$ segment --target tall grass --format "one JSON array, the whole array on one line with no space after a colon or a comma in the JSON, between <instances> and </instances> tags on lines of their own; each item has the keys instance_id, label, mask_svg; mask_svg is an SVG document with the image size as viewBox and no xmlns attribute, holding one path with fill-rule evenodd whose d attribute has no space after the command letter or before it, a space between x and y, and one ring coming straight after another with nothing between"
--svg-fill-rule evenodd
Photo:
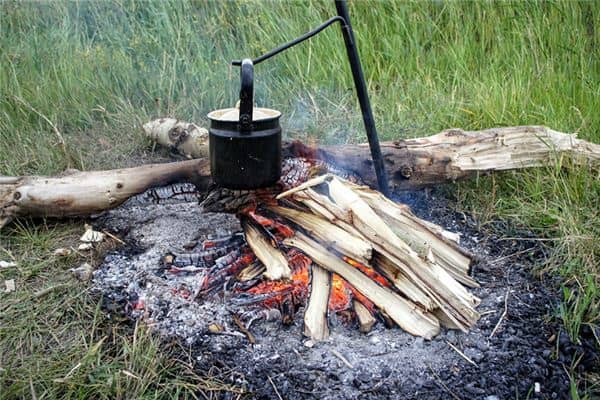
<instances>
[{"instance_id":1,"label":"tall grass","mask_svg":"<svg viewBox=\"0 0 600 400\"><path fill-rule=\"evenodd\" d=\"M237 68L229 66L229 61L244 56L255 56L312 28L335 12L330 2L282 2L278 1L214 2L201 1L145 2L54 2L28 3L5 1L2 5L0 130L2 138L0 160L3 173L56 172L65 166L66 159L51 147L56 141L48 125L32 108L49 118L65 134L77 166L90 168L101 161L87 160L81 146L102 147L102 139L118 143L125 153L134 151L140 140L133 125L154 116L168 114L201 122L208 111L235 103L239 81ZM471 3L376 1L352 1L351 12L381 137L388 139L428 134L454 125L473 130L498 125L545 124L562 131L573 131L585 124L581 137L597 140L600 118L598 33L596 28L600 13L592 3L559 2ZM289 136L312 134L328 141L355 141L364 139L340 32L335 26L304 44L257 66L257 103L284 111L284 125Z\"/></svg>"},{"instance_id":2,"label":"tall grass","mask_svg":"<svg viewBox=\"0 0 600 400\"><path fill-rule=\"evenodd\" d=\"M167 115L203 123L208 110L234 105L239 85L237 68L229 66L229 60L258 55L314 27L334 13L331 2L279 1L203 1L25 2L5 0L0 3L0 174L53 174L67 167L86 169L132 164L149 147L140 134L140 124L151 118ZM518 2L358 1L349 4L380 135L385 139L422 136L450 127L477 129L503 125L542 124L564 132L579 132L579 137L600 143L600 9L595 2L555 1ZM584 170L566 170L559 165L542 170L514 173L461 185L456 193L462 205L479 216L482 222L500 218L530 229L551 243L554 252L545 269L563 277L564 305L556 311L575 340L583 324L598 324L598 261L600 189L598 175ZM311 137L327 142L353 142L365 140L339 29L330 28L317 37L256 67L256 98L259 105L281 109L286 136L304 139ZM10 248L17 259L29 256L24 245L9 244L1 237L0 248ZM31 376L43 382L50 382L39 366L29 365ZM24 239L33 227L10 233ZM28 335L39 335L38 330L20 325ZM65 139L66 149L60 147L57 132ZM23 343L2 342L23 350Z\"/></svg>"}]
</instances>

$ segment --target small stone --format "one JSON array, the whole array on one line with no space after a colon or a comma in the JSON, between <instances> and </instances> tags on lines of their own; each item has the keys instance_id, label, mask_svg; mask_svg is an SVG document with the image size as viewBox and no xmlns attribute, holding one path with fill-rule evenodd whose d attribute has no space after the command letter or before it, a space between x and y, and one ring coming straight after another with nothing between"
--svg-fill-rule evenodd
<instances>
[{"instance_id":1,"label":"small stone","mask_svg":"<svg viewBox=\"0 0 600 400\"><path fill-rule=\"evenodd\" d=\"M314 347L315 343L313 340L309 339L310 340L306 340L303 344L305 347L310 348Z\"/></svg>"},{"instance_id":2,"label":"small stone","mask_svg":"<svg viewBox=\"0 0 600 400\"><path fill-rule=\"evenodd\" d=\"M0 269L15 267L17 266L17 263L13 262L9 262L0 260Z\"/></svg>"},{"instance_id":3,"label":"small stone","mask_svg":"<svg viewBox=\"0 0 600 400\"><path fill-rule=\"evenodd\" d=\"M541 384L539 382L535 382L534 385L534 392L536 393L540 393L541 391Z\"/></svg>"},{"instance_id":4,"label":"small stone","mask_svg":"<svg viewBox=\"0 0 600 400\"><path fill-rule=\"evenodd\" d=\"M484 398L484 400L500 400L498 396L494 395L489 395Z\"/></svg>"},{"instance_id":5,"label":"small stone","mask_svg":"<svg viewBox=\"0 0 600 400\"><path fill-rule=\"evenodd\" d=\"M70 269L70 272L79 280L84 282L90 280L92 276L93 269L91 265L87 263L82 263L79 267Z\"/></svg>"},{"instance_id":6,"label":"small stone","mask_svg":"<svg viewBox=\"0 0 600 400\"><path fill-rule=\"evenodd\" d=\"M68 256L72 254L72 250L71 249L63 248L56 248L58 249L54 250L53 255L59 257L64 257Z\"/></svg>"},{"instance_id":7,"label":"small stone","mask_svg":"<svg viewBox=\"0 0 600 400\"><path fill-rule=\"evenodd\" d=\"M15 291L16 289L16 287L14 279L9 279L4 281L5 287L4 293L10 293Z\"/></svg>"},{"instance_id":8,"label":"small stone","mask_svg":"<svg viewBox=\"0 0 600 400\"><path fill-rule=\"evenodd\" d=\"M79 245L78 248L79 251L87 251L93 248L93 247L92 243L83 243Z\"/></svg>"}]
</instances>

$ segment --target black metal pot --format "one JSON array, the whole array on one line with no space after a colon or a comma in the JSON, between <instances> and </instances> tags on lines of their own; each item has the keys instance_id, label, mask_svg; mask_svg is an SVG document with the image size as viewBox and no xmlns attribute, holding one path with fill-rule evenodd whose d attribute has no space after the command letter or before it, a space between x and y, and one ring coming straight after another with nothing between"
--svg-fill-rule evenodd
<instances>
[{"instance_id":1,"label":"black metal pot","mask_svg":"<svg viewBox=\"0 0 600 400\"><path fill-rule=\"evenodd\" d=\"M241 85L239 110L235 108L217 110L207 114L210 120L209 137L209 148L211 167L211 173L215 182L221 186L234 189L253 189L270 186L276 183L280 179L282 158L281 151L281 129L279 124L280 112L275 110L253 107L253 62L246 58L242 63L241 70Z\"/></svg>"}]
</instances>

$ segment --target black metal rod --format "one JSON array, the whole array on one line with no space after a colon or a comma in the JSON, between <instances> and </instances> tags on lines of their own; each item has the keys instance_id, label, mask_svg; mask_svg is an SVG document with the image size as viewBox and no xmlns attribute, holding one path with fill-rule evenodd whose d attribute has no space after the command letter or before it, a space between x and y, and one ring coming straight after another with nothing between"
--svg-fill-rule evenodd
<instances>
[{"instance_id":1,"label":"black metal rod","mask_svg":"<svg viewBox=\"0 0 600 400\"><path fill-rule=\"evenodd\" d=\"M336 16L331 18L313 30L308 32L294 40L278 47L252 60L253 64L255 65L279 53L304 41L314 36L322 31L326 28L334 23L339 21L343 25L345 25L345 22L343 18L339 16ZM240 66L242 61L240 60L232 60L232 65L236 66Z\"/></svg>"},{"instance_id":2,"label":"black metal rod","mask_svg":"<svg viewBox=\"0 0 600 400\"><path fill-rule=\"evenodd\" d=\"M345 0L335 0L336 9L338 14L345 22L342 26L342 32L358 97L372 157L377 178L379 189L387 198L390 194L387 177L373 115L369 99L366 85L359 57L355 42L348 11L347 5Z\"/></svg>"}]
</instances>

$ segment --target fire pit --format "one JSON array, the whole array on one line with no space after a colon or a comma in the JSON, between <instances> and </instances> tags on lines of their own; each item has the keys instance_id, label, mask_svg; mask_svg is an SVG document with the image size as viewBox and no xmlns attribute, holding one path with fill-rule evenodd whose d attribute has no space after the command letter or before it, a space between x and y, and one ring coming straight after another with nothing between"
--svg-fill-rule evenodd
<instances>
[{"instance_id":1,"label":"fire pit","mask_svg":"<svg viewBox=\"0 0 600 400\"><path fill-rule=\"evenodd\" d=\"M524 264L505 255L521 250L488 242L444 208L444 201L417 193L402 198L430 219L435 215L446 228L463 233L463 241L478 258L475 277L484 287L471 289L482 301L478 308L482 318L467 334L449 328L429 341L394 328L396 323L366 300L344 279L334 275L331 280L331 294L326 303L328 337L320 343L314 331L306 331L306 301L315 295L310 282L315 279L308 256L293 248L286 250L285 256L291 267L290 279L271 280L260 277L265 269L244 238L244 232L258 231L264 240L271 240L260 230L266 227L277 241L288 234L285 227L258 208L244 211L241 221L234 214L207 212L199 203L204 198L190 185L178 185L148 192L99 217L95 224L125 238L127 246L109 254L94 275L94 287L103 295L108 309L133 319L141 319L160 335L184 341L194 349L197 367L206 370L220 368L231 384L275 398L273 385L286 397L312 397L337 398L341 389L353 398L359 395L376 397L420 394L428 399L448 395L447 388L467 397L486 395L513 395L516 386L524 393L536 382L552 382L547 389L559 392L569 386L565 373L544 349L551 349L553 344L546 341L551 335L541 318L552 309L553 299L536 283L532 282ZM295 184L306 179L307 163L298 158L284 163L284 177ZM220 207L245 193L219 192L203 204ZM373 269L372 280L389 286L389 279ZM363 265L346 259L348 265L368 274ZM257 196L248 192L242 204L252 203Z\"/></svg>"}]
</instances>

